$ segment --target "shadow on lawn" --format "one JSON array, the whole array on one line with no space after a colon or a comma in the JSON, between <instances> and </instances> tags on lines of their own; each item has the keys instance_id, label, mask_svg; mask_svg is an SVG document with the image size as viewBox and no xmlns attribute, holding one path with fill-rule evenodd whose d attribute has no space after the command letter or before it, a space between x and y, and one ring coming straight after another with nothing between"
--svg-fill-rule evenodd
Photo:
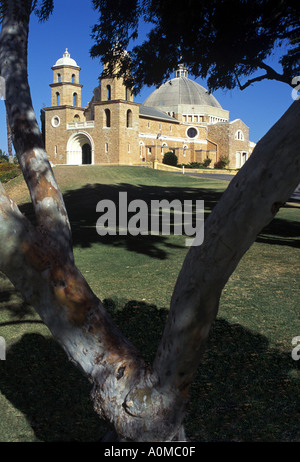
<instances>
[{"instance_id":1,"label":"shadow on lawn","mask_svg":"<svg viewBox=\"0 0 300 462\"><path fill-rule=\"evenodd\" d=\"M187 434L192 441L275 441L295 439L298 430L300 389L298 380L288 377L291 371L297 372L297 365L289 355L269 347L265 337L245 329L240 324L230 324L220 317L214 324L210 334L207 348L191 389L191 398L186 423ZM23 413L40 441L99 441L107 430L106 426L94 413L89 398L90 385L86 379L67 359L64 353L54 340L36 333L25 335L7 351L7 360L0 362L0 390L13 405ZM110 300L106 300L105 305L115 321L140 350L148 361L152 362L166 320L167 310L157 308L138 301L130 301L123 308Z\"/></svg>"},{"instance_id":2,"label":"shadow on lawn","mask_svg":"<svg viewBox=\"0 0 300 462\"><path fill-rule=\"evenodd\" d=\"M148 216L149 228L151 221L151 200L160 200L165 199L170 202L175 199L180 199L182 204L184 200L192 200L194 205L196 200L204 200L206 218L222 196L222 192L203 188L190 188L186 189L173 187L146 186L144 185L136 186L128 184L109 185L97 184L88 184L81 188L65 192L64 198L71 225L74 246L89 247L94 243L100 243L107 246L122 247L131 252L141 253L156 259L166 259L168 255L168 249L175 246L169 243L166 235L144 235L132 236L128 234L124 236L116 235L99 236L96 231L96 223L102 214L96 211L97 204L100 200L109 199L116 205L116 214L118 220L119 206L119 192L127 192L127 203L136 199L145 201L149 212ZM280 245L286 245L299 248L299 223L276 218L257 236L257 242ZM20 210L34 222L34 214L32 205L28 203L21 206Z\"/></svg>"},{"instance_id":3,"label":"shadow on lawn","mask_svg":"<svg viewBox=\"0 0 300 462\"><path fill-rule=\"evenodd\" d=\"M299 221L286 220L276 217L270 224L265 227L257 237L256 242L268 244L273 244L277 245L288 246L298 248L300 247L299 230Z\"/></svg>"},{"instance_id":4,"label":"shadow on lawn","mask_svg":"<svg viewBox=\"0 0 300 462\"><path fill-rule=\"evenodd\" d=\"M175 199L179 199L183 205L183 200L192 200L195 206L197 200L204 200L206 217L220 198L222 193L202 188L187 188L187 189L172 187L146 186L144 185L136 186L128 184L108 185L96 184L88 184L80 189L69 191L64 194L64 199L68 213L71 225L74 246L89 247L94 243L99 243L110 246L125 247L126 250L144 254L159 259L163 259L167 258L169 245L167 236L159 235L146 235L132 236L128 234L125 236L114 235L99 236L96 231L96 222L104 214L96 211L96 207L99 201L104 200L112 200L116 207L116 216L118 222L119 210L119 192L127 192L127 203L137 199L145 201L148 208L148 217L149 229L151 222L151 201L165 199L170 202ZM31 204L25 204L19 209L34 222L34 214ZM128 219L136 213L128 213Z\"/></svg>"}]
</instances>

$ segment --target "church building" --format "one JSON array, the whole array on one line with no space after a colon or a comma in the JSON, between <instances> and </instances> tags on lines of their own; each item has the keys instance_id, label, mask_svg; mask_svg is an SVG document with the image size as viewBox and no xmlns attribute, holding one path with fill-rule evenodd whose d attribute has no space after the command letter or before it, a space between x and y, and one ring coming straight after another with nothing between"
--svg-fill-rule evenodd
<instances>
[{"instance_id":1,"label":"church building","mask_svg":"<svg viewBox=\"0 0 300 462\"><path fill-rule=\"evenodd\" d=\"M228 111L223 109L215 97L200 85L188 77L188 71L183 65L179 65L174 77L152 92L143 104L134 102L132 93L124 84L122 79L113 75L99 79L99 86L95 88L93 96L87 106L82 107L81 100L80 68L66 49L62 58L58 59L53 68L53 81L50 85L51 89L51 107L44 107L41 114L45 147L51 162L55 165L111 164L136 165L157 161L162 162L164 153L170 151L176 152L179 164L187 164L191 162L202 162L207 158L211 159L211 167L223 157L229 158L229 168L241 168L251 153L251 144L249 140L249 129L241 119L230 121Z\"/></svg>"}]
</instances>

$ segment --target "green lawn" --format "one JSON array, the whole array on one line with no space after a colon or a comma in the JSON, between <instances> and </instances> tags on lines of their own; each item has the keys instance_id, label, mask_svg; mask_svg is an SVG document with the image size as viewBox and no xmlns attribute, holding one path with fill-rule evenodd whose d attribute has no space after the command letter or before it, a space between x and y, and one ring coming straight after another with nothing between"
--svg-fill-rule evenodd
<instances>
[{"instance_id":1,"label":"green lawn","mask_svg":"<svg viewBox=\"0 0 300 462\"><path fill-rule=\"evenodd\" d=\"M191 389L191 398L186 423L187 435L194 441L299 441L300 387L300 362L292 359L292 338L300 335L299 307L300 207L285 206L270 225L262 231L228 282L222 295L218 317L211 331L206 352ZM96 294L102 299L118 325L140 349L149 362L153 359L165 321L174 284L187 250L184 236L112 236L100 237L94 229L97 220L96 205L102 199L117 200L120 191L126 191L129 200L173 199L204 199L205 213L209 213L227 186L227 182L196 178L139 167L92 167L56 167L54 171L64 196L72 227L76 263ZM0 313L0 335L7 340L7 360L0 362L0 441L99 441L107 428L94 414L88 396L89 386L86 380L68 360L32 308L24 303L6 278L1 274ZM23 180L20 176L7 184L7 190L21 205L21 210L31 218L33 214Z\"/></svg>"}]
</instances>

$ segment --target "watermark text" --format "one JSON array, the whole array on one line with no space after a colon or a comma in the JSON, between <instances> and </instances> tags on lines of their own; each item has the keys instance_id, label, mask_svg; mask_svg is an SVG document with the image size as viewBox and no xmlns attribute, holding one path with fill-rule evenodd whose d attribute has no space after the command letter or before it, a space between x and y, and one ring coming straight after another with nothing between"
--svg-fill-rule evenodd
<instances>
[{"instance_id":1,"label":"watermark text","mask_svg":"<svg viewBox=\"0 0 300 462\"><path fill-rule=\"evenodd\" d=\"M297 336L292 339L292 345L296 345L295 346L292 351L292 358L296 361L300 359L300 336Z\"/></svg>"},{"instance_id":2,"label":"watermark text","mask_svg":"<svg viewBox=\"0 0 300 462\"><path fill-rule=\"evenodd\" d=\"M2 337L0 337L0 360L6 360L6 342L4 338Z\"/></svg>"},{"instance_id":3,"label":"watermark text","mask_svg":"<svg viewBox=\"0 0 300 462\"><path fill-rule=\"evenodd\" d=\"M6 98L6 87L5 80L4 78L0 76L0 100L5 100Z\"/></svg>"},{"instance_id":4,"label":"watermark text","mask_svg":"<svg viewBox=\"0 0 300 462\"><path fill-rule=\"evenodd\" d=\"M175 199L170 202L166 199L158 200L151 200L150 208L144 200L136 199L128 202L127 192L119 192L118 211L116 205L112 200L106 199L99 201L96 207L96 211L102 215L97 219L96 228L97 232L100 236L111 235L118 235L123 236L129 234L133 236L150 234L155 235L168 235L172 234L177 235L185 235L194 238L187 238L185 242L186 246L197 246L202 244L204 237L204 200L196 200L194 205L192 200L186 200L182 201Z\"/></svg>"},{"instance_id":5,"label":"watermark text","mask_svg":"<svg viewBox=\"0 0 300 462\"><path fill-rule=\"evenodd\" d=\"M292 91L291 94L292 97L295 101L300 99L300 93L299 95L300 87L300 76L295 76L292 80L292 85L295 86Z\"/></svg>"}]
</instances>

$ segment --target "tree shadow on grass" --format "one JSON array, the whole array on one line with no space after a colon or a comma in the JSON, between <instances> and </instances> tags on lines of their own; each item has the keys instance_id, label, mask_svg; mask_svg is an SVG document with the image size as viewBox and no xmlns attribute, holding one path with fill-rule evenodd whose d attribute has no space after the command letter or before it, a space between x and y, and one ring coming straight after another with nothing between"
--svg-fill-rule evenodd
<instances>
[{"instance_id":1,"label":"tree shadow on grass","mask_svg":"<svg viewBox=\"0 0 300 462\"><path fill-rule=\"evenodd\" d=\"M257 237L256 242L268 244L272 244L284 246L288 246L296 248L300 248L300 225L299 221L286 220L276 217L270 224L265 227Z\"/></svg>"},{"instance_id":2,"label":"tree shadow on grass","mask_svg":"<svg viewBox=\"0 0 300 462\"><path fill-rule=\"evenodd\" d=\"M299 365L292 360L290 355L269 347L266 337L252 332L237 324L231 324L221 318L216 320L210 334L207 348L191 389L191 398L186 419L187 436L193 441L294 441L297 437L300 406ZM25 335L8 350L6 361L0 362L0 390L13 405L23 413L40 441L100 441L106 432L107 428L94 412L89 398L90 385L84 376L67 359L65 354L53 339L36 333ZM142 302L132 300L124 306L119 302L105 299L104 303L114 320L131 341L138 347L148 362L152 362L163 331L168 311Z\"/></svg>"},{"instance_id":3,"label":"tree shadow on grass","mask_svg":"<svg viewBox=\"0 0 300 462\"><path fill-rule=\"evenodd\" d=\"M124 248L128 251L146 255L161 260L168 258L168 251L172 246L167 236L154 234L133 236L129 234L122 236L118 234L114 235L99 236L96 230L96 222L103 214L96 212L96 206L100 200L111 200L116 207L117 226L119 213L119 192L127 192L127 203L136 200L142 200L147 204L149 229L151 222L151 201L165 199L170 202L179 198L183 206L185 200L192 200L194 205L196 200L204 200L204 214L205 220L221 197L224 192L205 188L184 188L125 184L121 183L116 185L98 184L88 184L79 189L67 191L64 195L64 199L71 224L73 241L75 247L89 248L94 242L111 247L117 247ZM299 222L285 220L275 217L270 224L261 231L257 238L257 242L295 247L299 247ZM34 223L35 217L31 203L20 206L21 211ZM171 221L171 235L174 229ZM128 219L134 214L128 214ZM173 244L176 248L179 244ZM193 217L195 224L195 213Z\"/></svg>"},{"instance_id":4,"label":"tree shadow on grass","mask_svg":"<svg viewBox=\"0 0 300 462\"><path fill-rule=\"evenodd\" d=\"M96 223L103 213L97 212L96 209L98 202L102 200L110 200L115 204L116 210L117 225L118 227L119 207L119 192L127 193L127 204L134 200L140 200L144 201L148 209L148 217L149 231L151 228L151 201L164 199L170 202L177 199L181 201L183 211L184 209L184 200L191 200L195 206L197 200L204 200L205 208L205 217L208 215L221 196L222 192L209 190L204 188L183 188L122 184L117 185L95 184L88 184L79 189L69 191L64 194L64 199L71 225L73 241L74 246L83 247L84 248L89 247L94 243L98 243L109 246L122 247L131 252L141 253L154 258L161 259L167 258L170 244L167 236L150 234L146 235L131 236L129 233L125 236L119 235L118 230L116 235L112 235L100 236L96 230ZM31 221L35 220L33 209L31 204L25 204L19 208ZM140 211L138 210L132 213L128 213L128 219ZM171 218L171 235L173 232L173 224ZM193 222L195 226L195 213Z\"/></svg>"}]
</instances>

